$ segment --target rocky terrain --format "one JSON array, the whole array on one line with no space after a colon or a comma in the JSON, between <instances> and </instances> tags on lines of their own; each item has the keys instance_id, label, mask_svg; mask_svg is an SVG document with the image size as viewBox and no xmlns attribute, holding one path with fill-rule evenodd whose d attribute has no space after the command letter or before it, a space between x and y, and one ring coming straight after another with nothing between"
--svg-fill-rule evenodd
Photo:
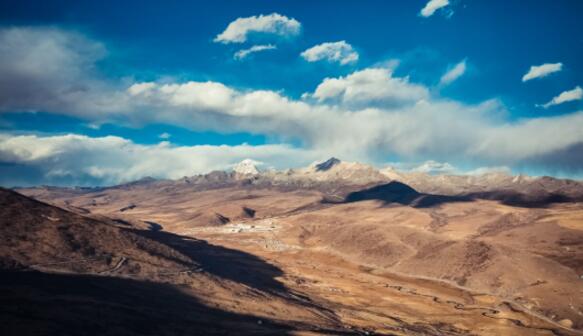
<instances>
[{"instance_id":1,"label":"rocky terrain","mask_svg":"<svg viewBox=\"0 0 583 336\"><path fill-rule=\"evenodd\" d=\"M47 330L62 332L70 324L80 329L88 314L107 308L94 330L105 334L114 325L125 333L173 334L186 332L267 334L491 335L579 335L583 329L583 183L546 177L513 176L500 173L461 176L439 175L383 169L333 158L304 168L281 171L261 170L249 159L229 170L171 180L146 179L122 185L98 188L65 188L43 187L1 191L0 228L4 239L0 247L3 274L0 286L2 296L14 304L2 306L2 325L19 334L37 334ZM63 300L69 308L52 311L51 300ZM122 316L127 323L116 322L115 316ZM145 300L142 293L149 293L153 299Z\"/></svg>"}]
</instances>

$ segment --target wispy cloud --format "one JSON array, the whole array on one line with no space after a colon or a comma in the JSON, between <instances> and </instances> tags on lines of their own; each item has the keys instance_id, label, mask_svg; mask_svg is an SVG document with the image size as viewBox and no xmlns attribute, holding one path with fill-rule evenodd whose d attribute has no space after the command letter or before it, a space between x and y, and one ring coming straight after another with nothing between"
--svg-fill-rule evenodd
<instances>
[{"instance_id":1,"label":"wispy cloud","mask_svg":"<svg viewBox=\"0 0 583 336\"><path fill-rule=\"evenodd\" d=\"M336 42L328 42L313 46L300 54L307 62L314 62L322 60L326 60L330 62L336 62L345 65L351 63L355 63L359 58L359 54L354 50L352 46L345 41L340 41Z\"/></svg>"},{"instance_id":2,"label":"wispy cloud","mask_svg":"<svg viewBox=\"0 0 583 336\"><path fill-rule=\"evenodd\" d=\"M158 138L162 139L166 139L164 140L171 138L171 134L167 132L164 132L160 134L159 133Z\"/></svg>"},{"instance_id":3,"label":"wispy cloud","mask_svg":"<svg viewBox=\"0 0 583 336\"><path fill-rule=\"evenodd\" d=\"M274 45L269 44L267 45L255 45L247 49L242 49L238 51L234 54L234 59L239 60L241 60L245 58L250 55L250 54L268 50L273 50L278 48Z\"/></svg>"},{"instance_id":4,"label":"wispy cloud","mask_svg":"<svg viewBox=\"0 0 583 336\"><path fill-rule=\"evenodd\" d=\"M528 72L522 77L522 81L525 82L537 78L542 78L547 76L553 73L558 72L562 70L562 63L547 63L537 66L531 66Z\"/></svg>"},{"instance_id":5,"label":"wispy cloud","mask_svg":"<svg viewBox=\"0 0 583 336\"><path fill-rule=\"evenodd\" d=\"M225 43L223 44L234 43L242 43L247 41L249 33L264 33L282 36L293 36L299 34L301 27L301 23L293 18L289 18L286 16L276 13L271 14L247 17L243 18L239 18L229 24L226 29L215 37L214 42Z\"/></svg>"},{"instance_id":6,"label":"wispy cloud","mask_svg":"<svg viewBox=\"0 0 583 336\"><path fill-rule=\"evenodd\" d=\"M447 0L430 0L420 12L421 17L429 17L433 15L436 11L449 5L449 1Z\"/></svg>"},{"instance_id":7,"label":"wispy cloud","mask_svg":"<svg viewBox=\"0 0 583 336\"><path fill-rule=\"evenodd\" d=\"M429 160L410 170L416 172L421 172L431 174L452 174L457 172L457 170L454 166L449 163L445 162L439 162L432 160Z\"/></svg>"},{"instance_id":8,"label":"wispy cloud","mask_svg":"<svg viewBox=\"0 0 583 336\"><path fill-rule=\"evenodd\" d=\"M458 63L449 70L441 77L440 81L440 85L447 85L453 82L459 78L465 73L466 69L466 60L462 60L462 61Z\"/></svg>"},{"instance_id":9,"label":"wispy cloud","mask_svg":"<svg viewBox=\"0 0 583 336\"><path fill-rule=\"evenodd\" d=\"M578 86L571 90L565 91L560 94L547 103L539 106L541 106L545 108L545 109L555 105L558 105L564 103L583 99L583 89Z\"/></svg>"}]
</instances>

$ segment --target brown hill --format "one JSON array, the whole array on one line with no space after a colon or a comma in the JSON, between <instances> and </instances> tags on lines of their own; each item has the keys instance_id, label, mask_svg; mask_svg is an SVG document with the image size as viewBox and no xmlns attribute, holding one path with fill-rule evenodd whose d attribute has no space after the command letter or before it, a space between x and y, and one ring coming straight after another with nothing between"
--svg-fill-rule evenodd
<instances>
[{"instance_id":1,"label":"brown hill","mask_svg":"<svg viewBox=\"0 0 583 336\"><path fill-rule=\"evenodd\" d=\"M165 232L158 227L148 230L137 229L126 223L117 225L115 221L108 223L85 217L29 198L12 191L0 188L0 298L0 329L3 335L178 335L222 335L234 333L244 335L283 335L316 329L328 334L357 334L345 327L323 308L292 293L275 278L283 275L281 270L250 254L214 245L192 238Z\"/></svg>"},{"instance_id":2,"label":"brown hill","mask_svg":"<svg viewBox=\"0 0 583 336\"><path fill-rule=\"evenodd\" d=\"M57 269L82 273L91 273L110 272L117 267L117 272L137 275L151 273L162 268L176 271L198 267L195 262L172 248L139 234L134 230L104 223L28 198L10 190L0 189L0 234L3 238L0 247L0 258L3 268L23 267L42 270L46 268Z\"/></svg>"}]
</instances>

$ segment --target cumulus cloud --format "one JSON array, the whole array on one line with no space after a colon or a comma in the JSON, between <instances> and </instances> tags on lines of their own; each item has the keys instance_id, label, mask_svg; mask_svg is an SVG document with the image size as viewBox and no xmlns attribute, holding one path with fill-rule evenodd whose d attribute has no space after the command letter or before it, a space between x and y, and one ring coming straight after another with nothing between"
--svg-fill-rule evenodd
<instances>
[{"instance_id":1,"label":"cumulus cloud","mask_svg":"<svg viewBox=\"0 0 583 336\"><path fill-rule=\"evenodd\" d=\"M555 162L534 162L534 158L582 144L583 112L547 118L532 118L508 123L495 117L504 113L503 105L494 100L475 105L433 98L424 86L410 83L405 78L393 77L389 69L372 68L357 72L345 77L324 80L311 95L314 101L296 101L273 91L239 91L219 83L157 84L148 97L137 97L147 106L157 111L156 120L194 128L204 125L205 129L224 131L241 131L269 135L282 141L299 140L303 148L352 160L371 162L376 157L395 155L411 161L426 157L454 163L460 162L491 166L510 166L527 162L552 166ZM570 166L579 170L583 169L583 155L579 155L581 161ZM557 134L556 129L561 129L561 135ZM202 94L215 90L214 94Z\"/></svg>"},{"instance_id":2,"label":"cumulus cloud","mask_svg":"<svg viewBox=\"0 0 583 336\"><path fill-rule=\"evenodd\" d=\"M273 50L278 48L274 45L269 44L267 45L255 45L247 49L242 49L238 51L234 54L234 59L239 60L241 60L245 58L250 55L250 54L268 50Z\"/></svg>"},{"instance_id":3,"label":"cumulus cloud","mask_svg":"<svg viewBox=\"0 0 583 336\"><path fill-rule=\"evenodd\" d=\"M102 79L92 64L76 60L83 50L90 50L94 60L99 59L99 44L79 37L88 46L84 47L69 42L77 39L67 32L48 30L45 39L39 30L21 30L28 36L40 34L35 43L52 43L62 57L53 56L43 60L35 44L19 42L17 50L10 50L9 58L1 52L0 81L4 86L16 80L19 85L11 87L11 96L0 90L0 111L42 111L72 115L96 124L111 122L142 125L153 123L169 124L194 130L217 131L222 133L245 132L264 135L288 148L285 143L298 144L301 148L288 151L289 159L281 161L283 165L297 165L307 156L317 153L308 162L328 156L337 156L350 161L384 162L387 157L398 157L411 162L420 162L430 159L455 165L461 162L466 166L514 166L530 164L543 169L566 169L583 172L583 111L558 116L509 121L501 117L506 113L503 104L494 99L478 104L470 104L433 96L427 87L394 74L392 69L380 67L366 68L341 77L326 78L301 100L286 97L281 91L240 89L215 81L198 82L157 81L136 83L129 85ZM118 138L107 140L119 145L104 147L103 152L86 152L87 167L96 166L94 172L102 171L104 184L131 178L141 174L154 175L155 170L136 170L134 175L122 172L121 165L132 166L132 159L144 166L148 164L136 155L127 155L114 170L103 169L104 165L94 163L92 155L117 157L121 148L129 148L141 153L190 151L162 143L170 148L142 151L142 146ZM84 157L76 151L75 144L97 143L103 145L104 140L73 138L66 141L60 138L58 150L49 150L50 155L29 160L26 166L39 174L39 180L48 176L40 171L63 160L64 153L72 152L71 158ZM45 141L54 144L57 139L38 136L25 146L5 147L1 159L3 176L18 174L21 170L7 171L8 167L23 167L22 156L29 152L37 156L48 147L35 145ZM167 159L163 169L181 171L174 176L186 174L181 165L191 170L191 161ZM82 166L65 167L56 165L49 176L67 176ZM225 151L238 160L249 157L268 163L272 161L247 153L243 156L234 155L235 151ZM30 70L28 62L18 62L26 57L43 65ZM72 83L83 88L71 96L69 89ZM3 142L12 144L10 135L4 135ZM28 87L42 88L42 94ZM22 143L25 138L13 137ZM566 101L566 96L556 101ZM228 162L228 155L221 159Z\"/></svg>"},{"instance_id":4,"label":"cumulus cloud","mask_svg":"<svg viewBox=\"0 0 583 336\"><path fill-rule=\"evenodd\" d=\"M420 15L424 17L429 17L433 15L436 11L449 5L449 1L447 0L430 0L424 7L420 12Z\"/></svg>"},{"instance_id":5,"label":"cumulus cloud","mask_svg":"<svg viewBox=\"0 0 583 336\"><path fill-rule=\"evenodd\" d=\"M312 96L320 102L328 102L333 101L348 105L360 106L367 105L400 106L408 104L412 104L429 97L429 92L424 86L415 84L409 82L408 78L404 78L394 77L390 68L367 68L344 77L334 78L326 78L316 89Z\"/></svg>"},{"instance_id":6,"label":"cumulus cloud","mask_svg":"<svg viewBox=\"0 0 583 336\"><path fill-rule=\"evenodd\" d=\"M181 177L218 170L229 169L237 162L247 158L252 158L279 167L310 162L316 157L308 151L294 148L286 145L274 145L252 146L248 145L228 146L173 146L167 143L155 145L140 145L123 138L112 136L94 138L73 134L54 136L23 135L15 136L0 133L0 162L7 163L29 175L22 180L17 171L0 176L0 185L10 185L44 183L63 185L109 185L132 181L147 176L176 179ZM31 173L35 176L37 180L30 180Z\"/></svg>"},{"instance_id":7,"label":"cumulus cloud","mask_svg":"<svg viewBox=\"0 0 583 336\"><path fill-rule=\"evenodd\" d=\"M522 77L522 81L525 82L537 78L542 78L547 76L553 73L558 72L562 70L562 63L547 63L537 66L531 66L528 72Z\"/></svg>"},{"instance_id":8,"label":"cumulus cloud","mask_svg":"<svg viewBox=\"0 0 583 336\"><path fill-rule=\"evenodd\" d=\"M441 78L440 81L440 85L447 85L453 82L463 75L465 73L466 69L466 60L462 60L462 61L458 63L444 74Z\"/></svg>"},{"instance_id":9,"label":"cumulus cloud","mask_svg":"<svg viewBox=\"0 0 583 336\"><path fill-rule=\"evenodd\" d=\"M578 86L574 88L574 89L562 92L562 93L555 97L550 101L545 104L541 105L545 109L555 105L557 105L568 102L572 101L581 100L583 97L583 89Z\"/></svg>"},{"instance_id":10,"label":"cumulus cloud","mask_svg":"<svg viewBox=\"0 0 583 336\"><path fill-rule=\"evenodd\" d=\"M176 106L195 107L201 110L216 110L227 109L236 91L220 83L208 81L206 82L188 82L181 84L174 84L138 83L133 85L128 89L128 93L138 98L141 103L146 103L154 105L161 103L165 105ZM142 87L147 86L148 90L142 90L135 94L135 86Z\"/></svg>"},{"instance_id":11,"label":"cumulus cloud","mask_svg":"<svg viewBox=\"0 0 583 336\"><path fill-rule=\"evenodd\" d=\"M22 28L0 28L0 111L33 111L37 110L67 112L74 112L83 109L99 115L113 109L121 102L111 84L100 79L95 69L95 63L106 55L106 49L102 44L91 40L77 33L52 28L32 27Z\"/></svg>"},{"instance_id":12,"label":"cumulus cloud","mask_svg":"<svg viewBox=\"0 0 583 336\"><path fill-rule=\"evenodd\" d=\"M147 83L136 83L128 88L127 92L133 96L133 102L149 109L155 109L157 113L149 115L143 113L142 118L154 118L159 121L172 121L166 119L177 118L175 122L179 122L180 119L189 120L182 126L202 122L196 118L205 118L212 119L214 113L218 117L262 117L291 114L295 111L302 111L309 107L306 103L293 101L276 92L267 90L241 91L229 87L221 83L209 81L203 82L190 81L182 83L163 84L151 82ZM132 94L134 86L142 87L146 84L149 89L136 94Z\"/></svg>"},{"instance_id":13,"label":"cumulus cloud","mask_svg":"<svg viewBox=\"0 0 583 336\"><path fill-rule=\"evenodd\" d=\"M234 43L242 43L247 41L249 34L256 33L263 33L281 36L291 36L298 35L301 29L301 23L293 18L289 18L286 16L276 13L271 13L273 14L254 16L243 18L239 18L229 24L225 30L214 38L214 42L225 43L223 44Z\"/></svg>"},{"instance_id":14,"label":"cumulus cloud","mask_svg":"<svg viewBox=\"0 0 583 336\"><path fill-rule=\"evenodd\" d=\"M344 41L340 41L336 42L328 42L313 46L300 54L307 62L314 62L322 60L326 60L330 62L336 62L344 65L357 62L359 58L359 54L355 51L352 46Z\"/></svg>"},{"instance_id":15,"label":"cumulus cloud","mask_svg":"<svg viewBox=\"0 0 583 336\"><path fill-rule=\"evenodd\" d=\"M171 138L171 134L167 132L164 132L160 134L159 133L158 138L163 139L167 139Z\"/></svg>"}]
</instances>

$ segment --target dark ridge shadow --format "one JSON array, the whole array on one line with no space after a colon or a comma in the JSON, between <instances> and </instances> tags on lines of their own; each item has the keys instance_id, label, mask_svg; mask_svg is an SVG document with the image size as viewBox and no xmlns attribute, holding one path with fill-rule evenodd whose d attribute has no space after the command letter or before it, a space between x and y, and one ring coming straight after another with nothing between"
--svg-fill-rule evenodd
<instances>
[{"instance_id":1,"label":"dark ridge shadow","mask_svg":"<svg viewBox=\"0 0 583 336\"><path fill-rule=\"evenodd\" d=\"M230 218L223 215L219 213L216 213L214 214L216 222L220 225L223 225L228 223L232 221L231 220Z\"/></svg>"},{"instance_id":2,"label":"dark ridge shadow","mask_svg":"<svg viewBox=\"0 0 583 336\"><path fill-rule=\"evenodd\" d=\"M53 274L34 272L0 272L0 296L2 300L0 307L0 329L3 335L176 335L286 335L299 326L288 325L253 316L228 312L205 305L192 296L171 285L137 280L89 275Z\"/></svg>"},{"instance_id":3,"label":"dark ridge shadow","mask_svg":"<svg viewBox=\"0 0 583 336\"><path fill-rule=\"evenodd\" d=\"M114 219L116 218L110 220L115 223L120 225L127 226L131 227L133 225L129 222L121 219Z\"/></svg>"},{"instance_id":4,"label":"dark ridge shadow","mask_svg":"<svg viewBox=\"0 0 583 336\"><path fill-rule=\"evenodd\" d=\"M124 212L130 210L131 210L137 207L135 204L131 204L129 205L128 205L119 209L120 212Z\"/></svg>"},{"instance_id":5,"label":"dark ridge shadow","mask_svg":"<svg viewBox=\"0 0 583 336\"><path fill-rule=\"evenodd\" d=\"M503 204L516 207L531 208L542 208L547 207L553 204L564 203L570 203L583 202L583 197L570 197L562 194L552 193L539 193L527 194L509 190L500 190L496 191L491 191L467 194L469 197L490 200L496 200Z\"/></svg>"},{"instance_id":6,"label":"dark ridge shadow","mask_svg":"<svg viewBox=\"0 0 583 336\"><path fill-rule=\"evenodd\" d=\"M195 296L189 293L188 285L155 282L126 278L79 274L44 273L35 271L14 271L0 270L0 334L8 336L47 335L164 335L291 335L298 331L309 331L315 334L332 335L361 335L360 330L347 328L340 322L331 325L328 317L327 327L294 320L276 320L244 313L234 313L206 305ZM211 261L203 264L216 275L250 284L259 288L266 286L267 292L277 290L280 295L285 291L277 281L261 275L257 278L249 278L247 274L240 274L241 269L249 263L239 264L241 260L225 260L229 258L249 258L239 255L235 250L217 251L215 246L202 242L195 248L209 248L212 252L199 255L198 261L211 257ZM307 299L302 301L291 296L284 297L308 308L318 308ZM270 273L278 269L259 260L254 263L263 263ZM215 253L228 253L219 259L212 259ZM250 268L249 272L260 272L264 270ZM226 269L233 269L232 273L225 273ZM152 234L164 232L144 231ZM235 296L233 303L238 304Z\"/></svg>"},{"instance_id":7,"label":"dark ridge shadow","mask_svg":"<svg viewBox=\"0 0 583 336\"><path fill-rule=\"evenodd\" d=\"M148 229L152 231L159 231L163 230L163 226L162 225L155 222L149 221L144 221L144 223L148 224Z\"/></svg>"},{"instance_id":8,"label":"dark ridge shadow","mask_svg":"<svg viewBox=\"0 0 583 336\"><path fill-rule=\"evenodd\" d=\"M243 206L242 209L243 215L249 218L254 218L257 211L251 208Z\"/></svg>"},{"instance_id":9,"label":"dark ridge shadow","mask_svg":"<svg viewBox=\"0 0 583 336\"><path fill-rule=\"evenodd\" d=\"M237 282L258 290L270 292L274 294L283 294L287 293L286 287L280 282L276 278L283 275L283 271L277 267L266 262L262 259L254 255L245 252L211 244L191 237L182 236L164 231L148 231L134 230L135 233L157 241L169 246L188 257L206 272L222 278Z\"/></svg>"},{"instance_id":10,"label":"dark ridge shadow","mask_svg":"<svg viewBox=\"0 0 583 336\"><path fill-rule=\"evenodd\" d=\"M323 203L350 203L369 200L376 200L384 202L385 205L397 203L398 204L405 205L417 208L426 208L438 206L445 203L462 202L467 202L472 201L472 198L467 196L451 196L420 193L411 187L401 182L393 181L386 184L382 184L358 191L351 192L342 200L337 201L331 200L324 200Z\"/></svg>"},{"instance_id":11,"label":"dark ridge shadow","mask_svg":"<svg viewBox=\"0 0 583 336\"><path fill-rule=\"evenodd\" d=\"M361 190L349 192L343 200L328 198L324 199L320 204L333 204L350 203L369 200L376 200L384 202L385 205L394 204L398 204L405 205L417 208L428 208L438 206L445 203L468 202L478 199L491 200L498 201L503 204L516 207L533 208L541 208L549 206L553 204L564 203L583 202L583 197L570 197L562 194L554 193L536 193L528 194L510 190L499 190L483 192L471 193L460 195L441 195L422 193L417 191L408 185L397 181L392 181L388 183L374 186Z\"/></svg>"},{"instance_id":12,"label":"dark ridge shadow","mask_svg":"<svg viewBox=\"0 0 583 336\"><path fill-rule=\"evenodd\" d=\"M273 295L305 307L319 310L322 314L327 315L330 320L335 320L339 323L334 312L313 302L309 297L291 291L282 283L275 278L285 275L283 271L279 268L254 255L242 251L211 244L205 241L190 237L182 236L164 231L145 231L135 230L136 233L164 244L187 256L196 264L197 268L214 276L233 281L259 291ZM335 335L354 334L352 331L347 333L341 330L336 330L330 333Z\"/></svg>"}]
</instances>

